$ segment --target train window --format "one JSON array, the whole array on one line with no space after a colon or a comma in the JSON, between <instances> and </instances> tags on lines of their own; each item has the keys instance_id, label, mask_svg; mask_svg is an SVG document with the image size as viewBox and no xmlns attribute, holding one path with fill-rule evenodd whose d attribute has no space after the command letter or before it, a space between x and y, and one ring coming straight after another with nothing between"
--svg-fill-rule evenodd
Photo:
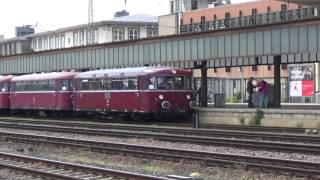
<instances>
[{"instance_id":1,"label":"train window","mask_svg":"<svg viewBox=\"0 0 320 180\"><path fill-rule=\"evenodd\" d=\"M128 81L125 82L125 80L120 78L114 78L116 79L112 79L112 82L111 87L112 85L112 90L126 90L128 86L126 85L128 85Z\"/></svg>"},{"instance_id":2,"label":"train window","mask_svg":"<svg viewBox=\"0 0 320 180\"><path fill-rule=\"evenodd\" d=\"M158 89L164 89L169 90L174 89L174 77L167 76L165 77L158 77Z\"/></svg>"},{"instance_id":3,"label":"train window","mask_svg":"<svg viewBox=\"0 0 320 180\"><path fill-rule=\"evenodd\" d=\"M147 83L145 84L147 84L146 89L157 89L157 77L153 76L154 77L151 77L147 79Z\"/></svg>"},{"instance_id":4,"label":"train window","mask_svg":"<svg viewBox=\"0 0 320 180\"><path fill-rule=\"evenodd\" d=\"M8 83L0 83L0 86L1 92L8 92L9 90L9 88Z\"/></svg>"},{"instance_id":5,"label":"train window","mask_svg":"<svg viewBox=\"0 0 320 180\"><path fill-rule=\"evenodd\" d=\"M85 79L81 80L79 84L80 86L80 88L78 89L84 90L88 90L93 91L102 90L104 89L104 85L105 81L104 79Z\"/></svg>"},{"instance_id":6,"label":"train window","mask_svg":"<svg viewBox=\"0 0 320 180\"><path fill-rule=\"evenodd\" d=\"M131 90L136 90L137 88L137 79L135 78L129 78L128 81L128 89Z\"/></svg>"},{"instance_id":7,"label":"train window","mask_svg":"<svg viewBox=\"0 0 320 180\"><path fill-rule=\"evenodd\" d=\"M175 90L180 90L191 89L191 77L183 76L168 76L164 77L158 77L158 89Z\"/></svg>"},{"instance_id":8,"label":"train window","mask_svg":"<svg viewBox=\"0 0 320 180\"><path fill-rule=\"evenodd\" d=\"M63 80L62 83L61 91L69 91L70 89L70 87L69 80Z\"/></svg>"}]
</instances>

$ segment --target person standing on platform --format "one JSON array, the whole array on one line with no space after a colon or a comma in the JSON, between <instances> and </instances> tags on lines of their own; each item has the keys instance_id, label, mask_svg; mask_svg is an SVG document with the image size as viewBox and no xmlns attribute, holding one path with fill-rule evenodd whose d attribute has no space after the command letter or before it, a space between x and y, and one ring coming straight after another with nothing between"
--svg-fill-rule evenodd
<instances>
[{"instance_id":1,"label":"person standing on platform","mask_svg":"<svg viewBox=\"0 0 320 180\"><path fill-rule=\"evenodd\" d=\"M260 84L259 82L260 101L260 108L264 108L263 107L267 108L268 106L268 100L269 86L267 82L263 80L261 80Z\"/></svg>"},{"instance_id":2,"label":"person standing on platform","mask_svg":"<svg viewBox=\"0 0 320 180\"><path fill-rule=\"evenodd\" d=\"M248 106L249 108L253 108L253 103L252 98L254 86L253 85L253 77L250 77L248 82L247 83L247 91L249 94Z\"/></svg>"}]
</instances>

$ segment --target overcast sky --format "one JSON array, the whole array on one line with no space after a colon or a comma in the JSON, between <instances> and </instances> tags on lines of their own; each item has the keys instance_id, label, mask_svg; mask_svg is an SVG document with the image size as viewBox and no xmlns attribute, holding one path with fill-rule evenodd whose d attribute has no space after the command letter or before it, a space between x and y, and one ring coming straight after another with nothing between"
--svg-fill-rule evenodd
<instances>
[{"instance_id":1,"label":"overcast sky","mask_svg":"<svg viewBox=\"0 0 320 180\"><path fill-rule=\"evenodd\" d=\"M53 30L58 28L87 23L88 21L88 0L1 0L0 9L0 34L4 34L6 39L14 36L15 26L32 25L36 26L36 32L40 32L44 31ZM169 13L169 0L127 0L126 10L130 12L130 14L148 14L157 16L167 14ZM125 9L125 5L124 0L94 0L94 20L96 21L112 19L115 12L121 10ZM238 3L248 1L252 0L232 0L233 3Z\"/></svg>"}]
</instances>

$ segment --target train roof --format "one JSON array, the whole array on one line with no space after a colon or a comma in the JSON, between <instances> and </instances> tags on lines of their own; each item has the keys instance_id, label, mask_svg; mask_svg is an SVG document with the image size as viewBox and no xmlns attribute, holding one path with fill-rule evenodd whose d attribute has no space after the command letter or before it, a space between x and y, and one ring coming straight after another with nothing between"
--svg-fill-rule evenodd
<instances>
[{"instance_id":1,"label":"train roof","mask_svg":"<svg viewBox=\"0 0 320 180\"><path fill-rule=\"evenodd\" d=\"M128 68L112 69L108 69L89 71L77 74L74 78L87 78L116 77L131 77L149 75L153 74L156 75L192 75L191 71L183 69L178 68L166 67L138 67L134 68Z\"/></svg>"},{"instance_id":2,"label":"train roof","mask_svg":"<svg viewBox=\"0 0 320 180\"><path fill-rule=\"evenodd\" d=\"M26 75L18 76L12 79L13 82L20 81L30 81L47 80L65 79L73 79L77 72L51 72L53 73L48 73L34 74L30 74Z\"/></svg>"},{"instance_id":3,"label":"train roof","mask_svg":"<svg viewBox=\"0 0 320 180\"><path fill-rule=\"evenodd\" d=\"M0 82L10 82L12 78L16 77L15 76L9 75L5 76L0 76Z\"/></svg>"}]
</instances>

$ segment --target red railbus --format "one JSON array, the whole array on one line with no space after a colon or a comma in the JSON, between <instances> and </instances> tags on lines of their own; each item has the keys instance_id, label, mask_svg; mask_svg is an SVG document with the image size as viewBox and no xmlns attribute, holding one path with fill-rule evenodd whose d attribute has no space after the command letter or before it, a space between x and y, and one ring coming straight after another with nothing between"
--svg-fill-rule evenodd
<instances>
[{"instance_id":1,"label":"red railbus","mask_svg":"<svg viewBox=\"0 0 320 180\"><path fill-rule=\"evenodd\" d=\"M76 74L75 72L56 72L52 73L32 74L15 77L11 81L12 85L11 94L11 109L14 110L24 109L25 110L34 110L65 111L71 111L72 109L73 83L73 79Z\"/></svg>"},{"instance_id":2,"label":"red railbus","mask_svg":"<svg viewBox=\"0 0 320 180\"><path fill-rule=\"evenodd\" d=\"M11 79L15 76L8 75L10 76L0 76L0 109L9 109L10 107L10 89Z\"/></svg>"},{"instance_id":3,"label":"red railbus","mask_svg":"<svg viewBox=\"0 0 320 180\"><path fill-rule=\"evenodd\" d=\"M103 113L122 112L132 114L152 114L175 113L185 113L189 112L192 99L192 90L191 86L192 72L188 70L168 67L140 67L138 68L110 69L90 71L77 74L75 77L76 84L74 100L74 110L77 112L94 112Z\"/></svg>"}]
</instances>

